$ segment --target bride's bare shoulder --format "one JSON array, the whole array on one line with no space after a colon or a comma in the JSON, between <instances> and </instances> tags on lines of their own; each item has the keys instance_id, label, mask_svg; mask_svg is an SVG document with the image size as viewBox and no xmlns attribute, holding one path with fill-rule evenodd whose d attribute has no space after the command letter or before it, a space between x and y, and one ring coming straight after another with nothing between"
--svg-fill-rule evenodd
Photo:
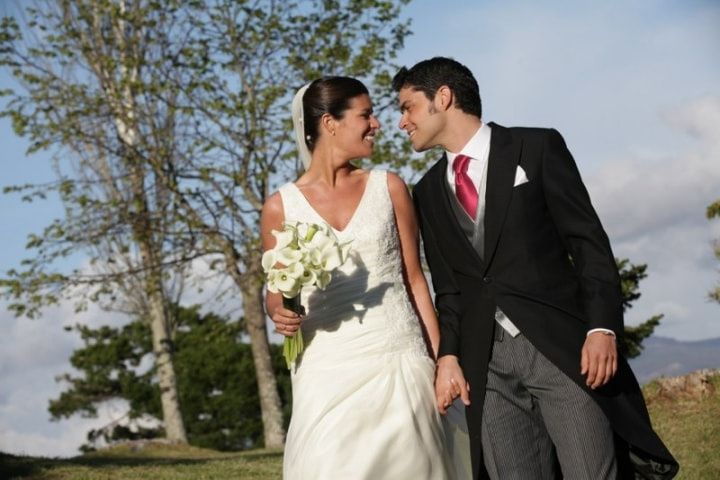
<instances>
[{"instance_id":1,"label":"bride's bare shoulder","mask_svg":"<svg viewBox=\"0 0 720 480\"><path fill-rule=\"evenodd\" d=\"M397 174L393 172L387 171L387 178L388 188L392 196L397 195L407 195L408 191L406 184L402 178Z\"/></svg>"},{"instance_id":2,"label":"bride's bare shoulder","mask_svg":"<svg viewBox=\"0 0 720 480\"><path fill-rule=\"evenodd\" d=\"M283 206L281 194L277 191L269 196L264 203L262 208L261 215L262 218L274 218L283 216Z\"/></svg>"}]
</instances>

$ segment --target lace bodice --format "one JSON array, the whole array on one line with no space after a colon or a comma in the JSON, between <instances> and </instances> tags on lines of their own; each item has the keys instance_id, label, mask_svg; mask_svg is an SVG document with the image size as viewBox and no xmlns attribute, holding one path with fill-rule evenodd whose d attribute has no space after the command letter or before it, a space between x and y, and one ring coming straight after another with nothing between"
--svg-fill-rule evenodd
<instances>
[{"instance_id":1,"label":"lace bodice","mask_svg":"<svg viewBox=\"0 0 720 480\"><path fill-rule=\"evenodd\" d=\"M308 363L318 350L323 350L323 357L327 360L327 348L336 350L339 342L344 345L340 355L345 359L357 355L359 360L363 356L375 354L386 355L395 352L408 352L419 355L427 355L419 320L410 302L402 274L402 258L392 202L388 191L387 172L372 169L360 201L347 226L341 231L332 229L341 242L351 241L351 251L347 262L333 273L332 281L325 291L312 287L303 289L301 297L307 313L302 327L306 342L306 351L301 362ZM286 221L325 222L294 183L288 183L280 188Z\"/></svg>"}]
</instances>

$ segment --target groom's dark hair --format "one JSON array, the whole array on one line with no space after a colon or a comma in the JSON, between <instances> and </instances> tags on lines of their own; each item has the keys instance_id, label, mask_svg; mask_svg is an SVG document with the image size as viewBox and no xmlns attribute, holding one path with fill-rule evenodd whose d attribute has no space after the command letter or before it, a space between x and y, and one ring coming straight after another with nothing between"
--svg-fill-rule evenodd
<instances>
[{"instance_id":1,"label":"groom's dark hair","mask_svg":"<svg viewBox=\"0 0 720 480\"><path fill-rule=\"evenodd\" d=\"M402 67L394 77L392 83L393 89L398 92L405 87L410 87L417 91L422 91L429 100L434 100L435 93L441 86L446 85L452 90L455 100L455 106L464 112L482 118L482 107L478 84L472 73L467 67L453 59L445 57L435 57L416 64L409 69Z\"/></svg>"}]
</instances>

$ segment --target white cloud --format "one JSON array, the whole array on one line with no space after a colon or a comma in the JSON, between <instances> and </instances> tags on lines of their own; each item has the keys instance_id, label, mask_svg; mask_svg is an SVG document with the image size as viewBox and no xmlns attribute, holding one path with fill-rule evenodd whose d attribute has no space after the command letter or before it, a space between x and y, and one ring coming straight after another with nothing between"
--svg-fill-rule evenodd
<instances>
[{"instance_id":1,"label":"white cloud","mask_svg":"<svg viewBox=\"0 0 720 480\"><path fill-rule=\"evenodd\" d=\"M47 391L44 382L35 382L40 389L32 398L27 398L22 391L8 402L9 407L0 406L0 451L20 455L31 455L61 457L67 457L79 455L79 446L87 441L87 432L92 429L96 429L122 417L126 409L119 405L110 404L101 406L98 410L98 417L93 419L82 418L76 415L69 419L57 422L39 421L45 419L47 415L38 419L37 414L47 406L47 400L42 401L40 393Z\"/></svg>"},{"instance_id":2,"label":"white cloud","mask_svg":"<svg viewBox=\"0 0 720 480\"><path fill-rule=\"evenodd\" d=\"M70 304L64 304L58 307L49 309L38 319L16 318L4 309L0 309L0 322L3 326L3 333L0 337L0 380L2 384L0 395L0 451L11 453L56 456L70 456L78 453L77 448L85 441L87 430L106 424L116 412L106 409L102 410L98 419L83 419L76 416L70 419L51 423L48 409L49 399L58 398L63 386L55 381L56 376L73 370L68 360L72 352L81 343L76 333L66 332L62 326L78 322L95 326L102 324L117 324L119 317L92 308L87 312L77 315Z\"/></svg>"},{"instance_id":3,"label":"white cloud","mask_svg":"<svg viewBox=\"0 0 720 480\"><path fill-rule=\"evenodd\" d=\"M710 144L714 149L716 154L720 146L720 131L717 126L720 125L720 97L708 95L702 97L694 100L683 106L670 110L664 117L669 124L701 140ZM720 163L720 160L715 157L716 163Z\"/></svg>"},{"instance_id":4,"label":"white cloud","mask_svg":"<svg viewBox=\"0 0 720 480\"><path fill-rule=\"evenodd\" d=\"M631 156L607 161L587 183L597 209L611 238L616 256L631 258L632 263L648 263L648 278L641 283L642 297L628 315L628 323L638 323L656 312L666 315L656 333L686 340L720 336L720 307L706 301L706 292L716 283L718 266L709 244L720 232L719 222L709 222L705 217L705 208L713 201L720 198L720 131L711 127L720 121L720 97L703 96L673 110L664 116L675 132L692 135L696 140L689 149L671 156Z\"/></svg>"},{"instance_id":5,"label":"white cloud","mask_svg":"<svg viewBox=\"0 0 720 480\"><path fill-rule=\"evenodd\" d=\"M676 319L683 322L688 320L690 316L690 310L685 306L681 304L675 302L669 301L661 301L654 306L661 312L671 319Z\"/></svg>"}]
</instances>

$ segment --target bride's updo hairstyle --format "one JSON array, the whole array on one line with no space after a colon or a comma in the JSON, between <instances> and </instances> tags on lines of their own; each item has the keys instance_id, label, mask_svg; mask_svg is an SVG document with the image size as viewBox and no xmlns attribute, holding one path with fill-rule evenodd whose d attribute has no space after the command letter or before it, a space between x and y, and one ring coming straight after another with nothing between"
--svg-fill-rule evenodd
<instances>
[{"instance_id":1,"label":"bride's updo hairstyle","mask_svg":"<svg viewBox=\"0 0 720 480\"><path fill-rule=\"evenodd\" d=\"M314 150L319 134L320 119L326 113L337 119L343 118L345 112L350 106L351 99L364 94L369 94L368 90L363 83L354 78L337 76L319 78L310 84L303 96L303 105L305 136L305 141L310 152Z\"/></svg>"}]
</instances>

